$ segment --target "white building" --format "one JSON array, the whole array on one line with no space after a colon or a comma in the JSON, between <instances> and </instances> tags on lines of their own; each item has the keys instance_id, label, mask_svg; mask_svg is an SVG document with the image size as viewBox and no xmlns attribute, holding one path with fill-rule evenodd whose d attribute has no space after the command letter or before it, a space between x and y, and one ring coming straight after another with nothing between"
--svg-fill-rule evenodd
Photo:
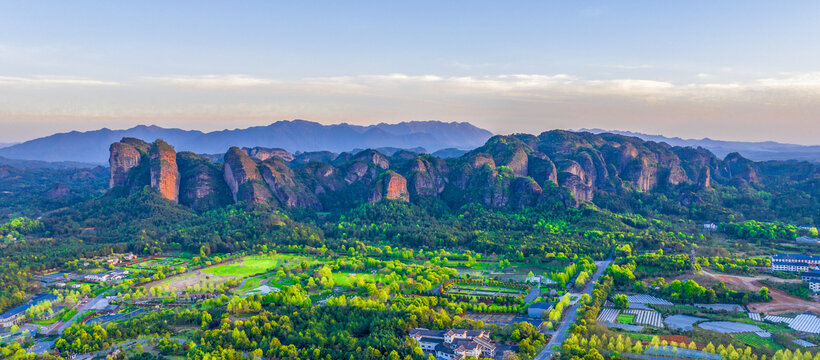
<instances>
[{"instance_id":1,"label":"white building","mask_svg":"<svg viewBox=\"0 0 820 360\"><path fill-rule=\"evenodd\" d=\"M473 357L477 358L481 357L494 358L496 351L496 346L490 341L489 332L485 331L454 329L437 331L420 328L410 330L410 336L419 343L420 348L426 352L433 354L436 358L446 360L460 360L469 357Z\"/></svg>"},{"instance_id":2,"label":"white building","mask_svg":"<svg viewBox=\"0 0 820 360\"><path fill-rule=\"evenodd\" d=\"M774 271L797 272L807 272L816 269L820 269L820 256L797 254L777 254L771 258L771 270Z\"/></svg>"}]
</instances>

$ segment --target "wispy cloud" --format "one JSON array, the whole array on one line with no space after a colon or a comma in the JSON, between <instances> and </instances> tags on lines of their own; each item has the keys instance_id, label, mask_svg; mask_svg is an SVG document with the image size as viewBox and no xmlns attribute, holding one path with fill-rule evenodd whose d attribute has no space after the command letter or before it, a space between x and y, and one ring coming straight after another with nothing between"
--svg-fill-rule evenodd
<instances>
[{"instance_id":1,"label":"wispy cloud","mask_svg":"<svg viewBox=\"0 0 820 360\"><path fill-rule=\"evenodd\" d=\"M145 77L143 80L160 84L165 85L206 89L219 89L228 88L251 87L270 85L280 83L277 80L254 77L249 75L241 74L229 74L227 75L200 75L196 76L186 75L155 77Z\"/></svg>"},{"instance_id":2,"label":"wispy cloud","mask_svg":"<svg viewBox=\"0 0 820 360\"><path fill-rule=\"evenodd\" d=\"M290 79L278 79L243 74L146 77L121 82L60 76L0 77L0 119L0 132L14 130L1 128L14 119L83 118L143 119L161 124L204 129L220 129L233 120L237 126L246 126L249 119L274 120L300 118L329 122L347 121L351 122L398 121L425 119L472 122L499 132L538 132L552 128L594 127L656 132L680 136L779 140L806 143L817 143L815 134L820 133L820 77L819 73L781 73L750 80L719 82L720 76L692 75L690 83L638 78L590 79L570 74L517 74L474 76L413 75L400 73Z\"/></svg>"},{"instance_id":3,"label":"wispy cloud","mask_svg":"<svg viewBox=\"0 0 820 360\"><path fill-rule=\"evenodd\" d=\"M24 77L20 77L0 76L0 85L37 85L72 86L120 86L124 84L114 81L101 80L78 77L65 76L43 75L34 75L36 76Z\"/></svg>"}]
</instances>

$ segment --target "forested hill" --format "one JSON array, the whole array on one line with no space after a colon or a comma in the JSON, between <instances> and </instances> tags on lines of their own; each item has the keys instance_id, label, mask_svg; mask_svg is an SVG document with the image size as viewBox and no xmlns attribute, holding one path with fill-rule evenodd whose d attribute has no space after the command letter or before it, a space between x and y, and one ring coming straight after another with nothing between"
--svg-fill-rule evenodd
<instances>
[{"instance_id":1,"label":"forested hill","mask_svg":"<svg viewBox=\"0 0 820 360\"><path fill-rule=\"evenodd\" d=\"M280 149L230 147L220 163L213 163L208 158L189 152L176 153L173 147L160 139L150 144L138 139L126 138L110 146L110 186L132 194L147 186L155 188L167 199L198 210L212 209L235 203L264 204L279 208L303 208L318 211L346 210L361 204L391 199L421 204L439 203L454 207L475 203L494 208L526 208L549 204L574 207L587 202L618 212L646 213L654 211L715 221L736 216L758 219L789 219L796 222L817 223L820 217L815 210L820 202L820 167L806 162L754 162L734 153L721 159L703 148L678 147L619 135L555 130L536 135L493 136L484 145L459 157L443 159L426 154L398 151L389 156L372 150L337 155L327 152L290 153Z\"/></svg>"}]
</instances>

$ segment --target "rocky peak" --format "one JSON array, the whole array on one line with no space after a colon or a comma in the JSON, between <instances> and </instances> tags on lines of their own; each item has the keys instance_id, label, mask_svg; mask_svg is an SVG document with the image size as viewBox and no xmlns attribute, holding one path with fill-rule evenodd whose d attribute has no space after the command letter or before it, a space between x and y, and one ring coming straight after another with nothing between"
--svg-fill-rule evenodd
<instances>
[{"instance_id":1,"label":"rocky peak","mask_svg":"<svg viewBox=\"0 0 820 360\"><path fill-rule=\"evenodd\" d=\"M109 148L110 154L109 160L110 170L109 187L125 186L129 186L129 175L130 171L140 165L144 154L150 145L137 139L129 138L123 138L122 141L113 143Z\"/></svg>"},{"instance_id":2,"label":"rocky peak","mask_svg":"<svg viewBox=\"0 0 820 360\"><path fill-rule=\"evenodd\" d=\"M164 198L178 203L179 195L180 178L176 158L176 153L174 148L159 138L151 145L149 153L150 165L150 186L157 189Z\"/></svg>"},{"instance_id":3,"label":"rocky peak","mask_svg":"<svg viewBox=\"0 0 820 360\"><path fill-rule=\"evenodd\" d=\"M416 156L410 163L408 174L411 194L415 197L437 195L443 192L448 182L448 177L450 172L449 168L444 160L427 155Z\"/></svg>"},{"instance_id":4,"label":"rocky peak","mask_svg":"<svg viewBox=\"0 0 820 360\"><path fill-rule=\"evenodd\" d=\"M391 170L388 170L379 176L374 189L370 197L369 202L373 203L385 199L401 200L409 202L410 200L410 195L407 188L407 181L403 176Z\"/></svg>"},{"instance_id":5,"label":"rocky peak","mask_svg":"<svg viewBox=\"0 0 820 360\"><path fill-rule=\"evenodd\" d=\"M205 157L189 152L181 152L177 154L177 163L180 174L179 203L185 205L197 210L205 210L226 205L232 203L227 186L223 177L222 170L216 165L212 163Z\"/></svg>"},{"instance_id":6,"label":"rocky peak","mask_svg":"<svg viewBox=\"0 0 820 360\"><path fill-rule=\"evenodd\" d=\"M373 165L381 169L387 169L390 167L390 163L386 156L375 150L369 149L358 153L353 156L352 161L357 162L361 162L365 163L369 165Z\"/></svg>"},{"instance_id":7,"label":"rocky peak","mask_svg":"<svg viewBox=\"0 0 820 360\"><path fill-rule=\"evenodd\" d=\"M268 189L264 184L262 178L255 161L248 156L247 153L236 147L231 147L226 153L224 157L224 178L235 202L244 201L254 203L260 203L265 202L272 197Z\"/></svg>"},{"instance_id":8,"label":"rocky peak","mask_svg":"<svg viewBox=\"0 0 820 360\"><path fill-rule=\"evenodd\" d=\"M321 204L314 193L307 188L295 172L279 157L270 157L259 166L262 177L272 193L279 203L286 207L295 208L302 208L321 209Z\"/></svg>"},{"instance_id":9,"label":"rocky peak","mask_svg":"<svg viewBox=\"0 0 820 360\"><path fill-rule=\"evenodd\" d=\"M267 160L269 158L274 157L278 157L285 161L289 162L295 159L294 155L290 153L283 149L277 148L254 147L252 148L246 148L245 150L249 157L257 159L261 161Z\"/></svg>"},{"instance_id":10,"label":"rocky peak","mask_svg":"<svg viewBox=\"0 0 820 360\"><path fill-rule=\"evenodd\" d=\"M703 166L701 169L698 179L698 187L704 189L711 187L711 171L709 167Z\"/></svg>"},{"instance_id":11,"label":"rocky peak","mask_svg":"<svg viewBox=\"0 0 820 360\"><path fill-rule=\"evenodd\" d=\"M754 162L743 157L739 153L735 152L727 155L723 162L727 165L728 177L732 179L748 183L759 183L760 181L757 174L758 173Z\"/></svg>"}]
</instances>

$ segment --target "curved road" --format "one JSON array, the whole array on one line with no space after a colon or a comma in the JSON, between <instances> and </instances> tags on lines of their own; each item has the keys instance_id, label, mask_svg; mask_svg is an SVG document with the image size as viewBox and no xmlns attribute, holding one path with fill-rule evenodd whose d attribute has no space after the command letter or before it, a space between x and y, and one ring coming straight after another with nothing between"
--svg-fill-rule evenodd
<instances>
[{"instance_id":1,"label":"curved road","mask_svg":"<svg viewBox=\"0 0 820 360\"><path fill-rule=\"evenodd\" d=\"M577 301L574 305L570 307L565 318L559 326L546 346L542 349L540 353L534 357L534 360L544 360L549 359L560 350L556 349L568 338L570 325L575 323L577 316L577 311L581 305L581 301ZM607 260L600 262L596 262L598 269L589 282L584 292L591 295L594 285L610 265L612 261L612 255L611 253Z\"/></svg>"}]
</instances>

